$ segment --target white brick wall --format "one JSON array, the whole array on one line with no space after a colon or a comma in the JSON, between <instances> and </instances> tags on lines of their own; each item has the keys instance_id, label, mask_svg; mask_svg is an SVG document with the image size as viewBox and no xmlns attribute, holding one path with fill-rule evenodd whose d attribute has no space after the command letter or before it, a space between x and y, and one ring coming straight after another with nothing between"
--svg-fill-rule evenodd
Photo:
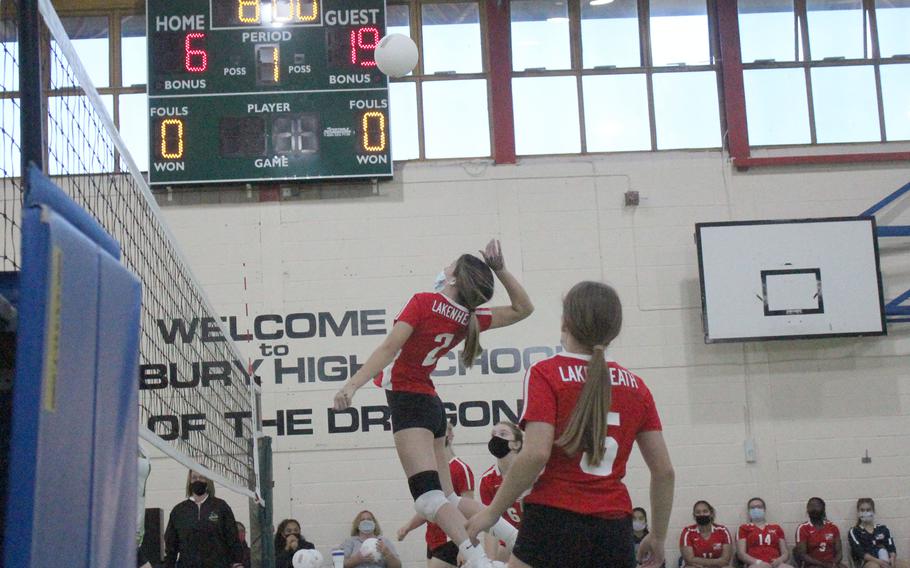
<instances>
[{"instance_id":1,"label":"white brick wall","mask_svg":"<svg viewBox=\"0 0 910 568\"><path fill-rule=\"evenodd\" d=\"M235 315L248 300L253 314L385 308L390 319L411 293L428 288L436 272L461 252L475 251L491 236L502 238L509 265L527 286L538 308L529 322L484 336L486 348L558 345L559 296L580 279L603 279L617 286L625 305L625 327L611 353L646 379L657 399L677 473L677 495L668 547L675 560L677 531L689 522L692 502L706 498L718 508L718 521L734 529L744 518L745 500L757 494L768 501L770 519L782 523L790 539L804 516L805 500L816 495L827 499L829 515L846 533L857 497L875 497L881 521L890 525L903 555L910 555L910 381L906 370L910 328L895 324L885 338L704 345L693 226L695 222L737 219L790 218L856 214L910 180L910 167L891 165L732 171L716 151L554 159L526 159L518 166L444 163L408 164L375 195L314 199L306 186L300 198L274 203L218 203L218 192L192 198L209 204L163 203L165 215L216 306ZM277 408L313 407L314 436L275 439L276 521L291 515L301 520L306 536L325 552L344 539L355 512L370 507L390 534L412 514L408 491L387 432L329 435L318 426L338 383L276 384L265 371L267 416ZM471 372L464 377L437 380L444 400L519 399L521 372L505 376ZM293 357L356 353L362 363L380 337L349 337L287 341ZM184 473L167 460L156 460L147 504L168 510L182 495ZM886 243L881 248L887 298L910 287L905 245ZM479 476L492 460L485 450L488 428L459 428L459 451ZM636 503L646 505L648 477L639 455L634 452L626 481ZM408 567L424 566L422 530L399 546ZM745 463L743 445L750 432L757 449L757 463ZM639 190L643 202L636 208L623 207L624 191ZM381 392L359 393L358 404L382 404ZM240 519L247 520L246 501L227 496ZM241 295L241 262L245 262L250 291ZM885 222L907 222L900 204ZM872 464L859 462L868 449Z\"/></svg>"}]
</instances>

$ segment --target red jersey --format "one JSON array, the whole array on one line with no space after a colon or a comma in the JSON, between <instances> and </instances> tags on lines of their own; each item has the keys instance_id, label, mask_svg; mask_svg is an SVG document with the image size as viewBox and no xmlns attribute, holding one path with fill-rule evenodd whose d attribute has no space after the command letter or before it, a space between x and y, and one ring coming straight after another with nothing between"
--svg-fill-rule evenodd
<instances>
[{"instance_id":1,"label":"red jersey","mask_svg":"<svg viewBox=\"0 0 910 568\"><path fill-rule=\"evenodd\" d=\"M661 423L651 394L642 379L613 361L608 361L608 369L612 387L612 405L609 413L605 455L601 465L594 467L590 465L586 455L568 455L554 443L548 463L523 502L548 506L605 518L618 518L630 515L632 505L627 489L622 481L626 471L626 464L638 432L661 430ZM527 372L524 384L524 407L519 425L524 429L528 422L544 422L555 426L555 440L561 436L568 424L584 384L589 356L569 353L562 353L533 364Z\"/></svg>"},{"instance_id":2,"label":"red jersey","mask_svg":"<svg viewBox=\"0 0 910 568\"><path fill-rule=\"evenodd\" d=\"M474 490L474 477L471 468L463 461L460 458L456 457L449 461L449 468L454 491L458 496L465 492ZM427 522L425 539L429 550L434 550L447 542L448 538L445 532L437 525L431 522Z\"/></svg>"},{"instance_id":3,"label":"red jersey","mask_svg":"<svg viewBox=\"0 0 910 568\"><path fill-rule=\"evenodd\" d=\"M751 523L740 525L737 538L746 540L746 553L750 556L768 563L781 556L780 546L780 542L786 538L783 530L779 525L773 524L767 524L763 528Z\"/></svg>"},{"instance_id":4,"label":"red jersey","mask_svg":"<svg viewBox=\"0 0 910 568\"><path fill-rule=\"evenodd\" d=\"M430 375L435 369L437 362L465 338L469 314L467 309L440 293L418 293L413 296L394 321L407 323L413 328L413 332L397 355L389 370L385 371L374 379L375 384L392 390L432 395L436 394ZM490 309L478 308L476 314L481 331L488 329L493 321Z\"/></svg>"},{"instance_id":5,"label":"red jersey","mask_svg":"<svg viewBox=\"0 0 910 568\"><path fill-rule=\"evenodd\" d=\"M732 545L732 539L729 532L725 526L714 524L710 535L706 540L701 534L697 524L684 528L680 536L679 548L688 547L692 547L695 558L714 559L721 559L724 545Z\"/></svg>"},{"instance_id":6,"label":"red jersey","mask_svg":"<svg viewBox=\"0 0 910 568\"><path fill-rule=\"evenodd\" d=\"M479 485L480 499L484 505L490 505L503 482L503 477L496 463L482 474ZM517 500L503 513L502 517L508 522L516 528L520 528L522 509L521 501Z\"/></svg>"},{"instance_id":7,"label":"red jersey","mask_svg":"<svg viewBox=\"0 0 910 568\"><path fill-rule=\"evenodd\" d=\"M808 556L816 560L823 562L834 562L836 549L834 544L840 541L840 535L838 527L834 524L826 520L821 527L816 527L810 522L805 522L798 527L796 534L796 543L805 542Z\"/></svg>"}]
</instances>

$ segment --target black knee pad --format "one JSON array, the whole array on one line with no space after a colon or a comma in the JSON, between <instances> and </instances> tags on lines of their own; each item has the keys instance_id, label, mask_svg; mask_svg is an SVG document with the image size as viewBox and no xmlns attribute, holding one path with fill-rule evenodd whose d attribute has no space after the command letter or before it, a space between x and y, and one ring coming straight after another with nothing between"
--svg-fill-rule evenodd
<instances>
[{"instance_id":1,"label":"black knee pad","mask_svg":"<svg viewBox=\"0 0 910 568\"><path fill-rule=\"evenodd\" d=\"M441 491L441 484L438 472L434 470L426 470L418 473L408 478L408 482L411 494L415 501L422 495L431 491L437 490Z\"/></svg>"}]
</instances>

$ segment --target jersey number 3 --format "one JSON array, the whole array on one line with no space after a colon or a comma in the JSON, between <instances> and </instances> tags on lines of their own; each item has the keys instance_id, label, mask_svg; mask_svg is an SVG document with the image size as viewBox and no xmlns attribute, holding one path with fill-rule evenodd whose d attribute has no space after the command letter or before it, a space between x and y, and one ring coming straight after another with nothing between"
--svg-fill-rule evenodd
<instances>
[{"instance_id":1,"label":"jersey number 3","mask_svg":"<svg viewBox=\"0 0 910 568\"><path fill-rule=\"evenodd\" d=\"M597 476L606 477L612 474L614 463L619 447L617 442L613 437L607 436L604 441L605 445L605 453L600 465L596 466L590 465L587 452L583 453L580 464L581 470L588 474ZM608 412L608 426L620 426L620 413Z\"/></svg>"},{"instance_id":2,"label":"jersey number 3","mask_svg":"<svg viewBox=\"0 0 910 568\"><path fill-rule=\"evenodd\" d=\"M450 346L455 338L454 334L438 334L434 340L438 345L428 353L421 366L435 366L440 356L439 353Z\"/></svg>"}]
</instances>

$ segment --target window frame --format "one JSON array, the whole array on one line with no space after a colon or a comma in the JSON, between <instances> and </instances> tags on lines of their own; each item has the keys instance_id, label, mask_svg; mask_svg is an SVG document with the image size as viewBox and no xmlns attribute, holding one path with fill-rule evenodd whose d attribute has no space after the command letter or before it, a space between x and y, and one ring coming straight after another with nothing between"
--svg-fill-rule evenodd
<instances>
[{"instance_id":1,"label":"window frame","mask_svg":"<svg viewBox=\"0 0 910 568\"><path fill-rule=\"evenodd\" d=\"M812 60L809 38L807 0L794 0L794 10L798 25L798 41L802 43L802 60L786 62L742 62L739 34L738 6L739 1L718 3L719 38L722 50L722 64L724 79L724 112L728 126L727 145L733 165L739 169L768 166L904 161L910 159L910 151L849 152L830 154L810 152L800 155L752 157L752 149L782 149L882 145L900 145L906 141L888 141L887 136L881 78L881 65L907 62L905 57L882 58L880 54L875 0L862 0L864 47L871 44L871 54L866 58ZM879 128L879 141L818 143L811 74L813 69L829 67L852 67L857 66L873 67ZM807 93L810 140L808 144L753 146L749 141L744 85L744 71L755 69L803 69ZM865 41L867 32L872 35Z\"/></svg>"},{"instance_id":2,"label":"window frame","mask_svg":"<svg viewBox=\"0 0 910 568\"><path fill-rule=\"evenodd\" d=\"M640 67L584 69L582 58L581 0L568 0L571 69L512 71L509 2L500 0L475 0L478 4L482 65L479 73L424 74L422 57L412 74L390 81L414 83L416 92L418 157L412 161L426 161L423 84L436 81L478 79L486 81L491 157L495 164L517 162L511 82L513 78L561 76L574 76L577 96L580 152L541 155L567 156L632 152L662 152L688 149L658 150L653 79L659 73L711 71L716 74L723 150L729 151L732 164L738 168L814 163L819 164L910 160L906 141L888 140L881 76L881 65L909 63L906 56L880 57L876 0L862 0L864 34L869 33L870 58L812 61L808 33L808 9L806 0L794 0L794 17L797 21L797 41L802 44L802 59L795 61L742 63L737 0L704 0L707 10L710 64L653 67L651 53L650 0L636 0L638 11ZM583 80L586 76L644 74L647 95L650 149L589 153L586 129ZM878 141L818 143L812 90L812 69L856 65L873 67L880 137ZM744 72L753 69L803 69L806 79L810 139L809 144L751 145L749 141L744 88ZM59 2L61 17L105 16L108 22L109 87L98 88L98 94L113 96L113 122L120 128L121 96L147 93L147 85L123 86L122 81L122 56L121 25L123 17L145 15L144 4L131 0L118 0L112 6L100 0L83 1L68 0ZM408 5L411 37L422 46L422 5L449 3L453 0L390 0L388 5ZM753 157L753 150L788 150L788 156ZM47 98L79 94L77 89L58 89L46 94ZM846 152L827 154L817 150L827 146L848 147ZM42 40L42 57L48 63L50 44L46 33ZM0 99L20 98L17 90L0 92ZM849 146L864 147L875 145L875 151L849 152ZM44 85L49 84L49 71L45 65ZM806 152L794 155L793 148L804 148ZM120 171L120 162L117 158L114 172ZM452 157L435 159L476 159ZM691 150L713 150L701 147Z\"/></svg>"}]
</instances>

